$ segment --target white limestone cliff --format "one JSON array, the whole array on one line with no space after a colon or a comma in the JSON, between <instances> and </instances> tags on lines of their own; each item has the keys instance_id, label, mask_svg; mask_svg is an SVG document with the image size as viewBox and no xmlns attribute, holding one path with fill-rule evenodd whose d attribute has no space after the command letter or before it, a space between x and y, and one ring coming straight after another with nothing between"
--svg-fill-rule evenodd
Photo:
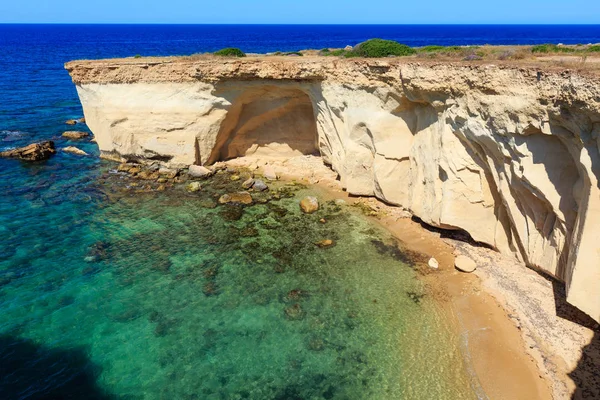
<instances>
[{"instance_id":1,"label":"white limestone cliff","mask_svg":"<svg viewBox=\"0 0 600 400\"><path fill-rule=\"evenodd\" d=\"M600 114L600 79L566 72L509 66L419 63L388 60L345 60L305 57L298 59L251 58L246 60L184 59L79 61L66 64L77 87L87 121L105 157L158 159L175 164L207 164L245 154L265 158L318 152L339 175L343 185L351 194L376 196L385 202L405 207L429 225L468 231L474 239L522 259L527 264L564 280L568 290L568 301L600 322L600 225L599 154Z\"/></svg>"}]
</instances>

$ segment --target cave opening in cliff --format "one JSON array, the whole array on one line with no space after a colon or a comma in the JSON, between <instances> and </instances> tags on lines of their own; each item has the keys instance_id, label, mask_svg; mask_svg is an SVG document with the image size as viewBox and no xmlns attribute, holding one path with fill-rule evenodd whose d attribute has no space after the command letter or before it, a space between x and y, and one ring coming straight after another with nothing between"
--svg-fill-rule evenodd
<instances>
[{"instance_id":1,"label":"cave opening in cliff","mask_svg":"<svg viewBox=\"0 0 600 400\"><path fill-rule=\"evenodd\" d=\"M289 158L302 155L318 155L317 132L317 125L310 96L300 89L266 85L247 90L233 100L230 108L220 127L215 146L209 158L208 163L241 157L270 158Z\"/></svg>"}]
</instances>

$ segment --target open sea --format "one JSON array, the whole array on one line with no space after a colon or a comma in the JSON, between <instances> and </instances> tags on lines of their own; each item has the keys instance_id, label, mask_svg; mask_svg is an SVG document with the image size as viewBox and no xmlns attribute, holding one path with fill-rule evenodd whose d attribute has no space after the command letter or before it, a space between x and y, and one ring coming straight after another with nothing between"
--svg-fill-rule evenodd
<instances>
[{"instance_id":1,"label":"open sea","mask_svg":"<svg viewBox=\"0 0 600 400\"><path fill-rule=\"evenodd\" d=\"M92 155L83 157L61 152L46 162L29 163L0 158L0 399L466 399L485 398L461 353L461 341L424 288L409 256L398 250L394 239L353 207L325 202L316 214L302 215L297 204L302 195L319 194L314 188L277 183L281 197L248 207L217 206L214 197L238 187L224 173L195 194L179 188L164 192L139 193L123 189L126 179L114 170L115 164L97 159L97 146L88 140L71 142L59 137L68 128L63 121L83 116L75 89L62 65L69 60L142 55L186 55L234 46L248 52L292 51L306 48L343 47L375 37L393 39L412 46L447 45L567 43L600 43L600 26L491 26L201 25L0 25L0 150L52 138L59 148L74 144ZM326 238L335 239L336 246L324 250L313 243Z\"/></svg>"}]
</instances>

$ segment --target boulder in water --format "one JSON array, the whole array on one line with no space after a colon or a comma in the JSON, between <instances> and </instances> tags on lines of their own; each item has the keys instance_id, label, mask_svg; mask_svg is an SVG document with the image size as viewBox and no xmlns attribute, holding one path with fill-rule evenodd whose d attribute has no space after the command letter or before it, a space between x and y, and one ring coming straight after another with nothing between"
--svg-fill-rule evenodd
<instances>
[{"instance_id":1,"label":"boulder in water","mask_svg":"<svg viewBox=\"0 0 600 400\"><path fill-rule=\"evenodd\" d=\"M242 188L247 189L245 190L252 188L255 182L255 180L251 177L250 177L242 183Z\"/></svg>"},{"instance_id":2,"label":"boulder in water","mask_svg":"<svg viewBox=\"0 0 600 400\"><path fill-rule=\"evenodd\" d=\"M62 137L72 140L79 140L85 138L89 136L89 133L81 131L67 131L62 134Z\"/></svg>"},{"instance_id":3,"label":"boulder in water","mask_svg":"<svg viewBox=\"0 0 600 400\"><path fill-rule=\"evenodd\" d=\"M176 178L179 173L179 171L180 170L162 167L158 169L158 173L159 173L161 177L163 177L167 179L172 179Z\"/></svg>"},{"instance_id":4,"label":"boulder in water","mask_svg":"<svg viewBox=\"0 0 600 400\"><path fill-rule=\"evenodd\" d=\"M296 303L292 305L285 308L284 311L285 317L289 320L301 320L305 317L305 313L300 304Z\"/></svg>"},{"instance_id":5,"label":"boulder in water","mask_svg":"<svg viewBox=\"0 0 600 400\"><path fill-rule=\"evenodd\" d=\"M73 119L68 119L70 120L65 121L65 124L69 125L73 125L77 124L77 121Z\"/></svg>"},{"instance_id":6,"label":"boulder in water","mask_svg":"<svg viewBox=\"0 0 600 400\"><path fill-rule=\"evenodd\" d=\"M236 203L246 205L252 204L253 202L252 196L248 192L242 191L244 192L231 193L222 195L218 201L221 204L229 204Z\"/></svg>"},{"instance_id":7,"label":"boulder in water","mask_svg":"<svg viewBox=\"0 0 600 400\"><path fill-rule=\"evenodd\" d=\"M56 153L54 142L50 141L43 141L45 142L35 143L19 148L2 152L0 152L0 157L13 158L18 158L23 160L32 161L46 160L52 155Z\"/></svg>"},{"instance_id":8,"label":"boulder in water","mask_svg":"<svg viewBox=\"0 0 600 400\"><path fill-rule=\"evenodd\" d=\"M256 179L252 187L255 191L264 191L268 189L268 187L265 182L259 179Z\"/></svg>"},{"instance_id":9,"label":"boulder in water","mask_svg":"<svg viewBox=\"0 0 600 400\"><path fill-rule=\"evenodd\" d=\"M72 146L69 146L62 149L64 152L73 153L73 154L86 156L89 154L84 151L76 147Z\"/></svg>"},{"instance_id":10,"label":"boulder in water","mask_svg":"<svg viewBox=\"0 0 600 400\"><path fill-rule=\"evenodd\" d=\"M202 178L206 178L212 176L214 172L203 166L197 165L190 165L188 169L188 174L193 177Z\"/></svg>"},{"instance_id":11,"label":"boulder in water","mask_svg":"<svg viewBox=\"0 0 600 400\"><path fill-rule=\"evenodd\" d=\"M300 201L300 207L302 211L308 214L316 212L319 208L319 204L317 198L312 196L308 196L306 197Z\"/></svg>"},{"instance_id":12,"label":"boulder in water","mask_svg":"<svg viewBox=\"0 0 600 400\"><path fill-rule=\"evenodd\" d=\"M192 182L186 186L188 187L186 188L188 192L196 192L200 190L201 190L201 186L200 182Z\"/></svg>"}]
</instances>

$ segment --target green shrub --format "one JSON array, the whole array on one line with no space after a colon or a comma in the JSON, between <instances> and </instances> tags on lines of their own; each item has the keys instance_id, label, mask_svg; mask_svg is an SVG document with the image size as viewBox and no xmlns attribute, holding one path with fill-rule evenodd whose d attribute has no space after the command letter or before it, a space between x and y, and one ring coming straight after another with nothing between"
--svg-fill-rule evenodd
<instances>
[{"instance_id":1,"label":"green shrub","mask_svg":"<svg viewBox=\"0 0 600 400\"><path fill-rule=\"evenodd\" d=\"M576 52L576 49L575 49L571 47L562 46L558 46L554 44L544 44L540 45L536 45L531 48L532 53L571 53Z\"/></svg>"},{"instance_id":2,"label":"green shrub","mask_svg":"<svg viewBox=\"0 0 600 400\"><path fill-rule=\"evenodd\" d=\"M213 53L213 54L218 56L235 57L246 57L246 55L244 52L237 48L224 48Z\"/></svg>"},{"instance_id":3,"label":"green shrub","mask_svg":"<svg viewBox=\"0 0 600 400\"><path fill-rule=\"evenodd\" d=\"M139 54L137 54L133 57L136 58L140 58L143 57Z\"/></svg>"},{"instance_id":4,"label":"green shrub","mask_svg":"<svg viewBox=\"0 0 600 400\"><path fill-rule=\"evenodd\" d=\"M586 51L587 50L589 52L600 52L600 45L594 45L587 47Z\"/></svg>"},{"instance_id":5,"label":"green shrub","mask_svg":"<svg viewBox=\"0 0 600 400\"><path fill-rule=\"evenodd\" d=\"M428 52L435 52L443 50L447 49L446 48L445 46L433 45L429 45L420 48L419 51Z\"/></svg>"},{"instance_id":6,"label":"green shrub","mask_svg":"<svg viewBox=\"0 0 600 400\"><path fill-rule=\"evenodd\" d=\"M405 56L415 54L416 50L408 46L391 40L375 39L371 39L357 45L349 54L345 54L345 56L350 57L355 56L362 57L375 58L391 56Z\"/></svg>"},{"instance_id":7,"label":"green shrub","mask_svg":"<svg viewBox=\"0 0 600 400\"><path fill-rule=\"evenodd\" d=\"M302 56L304 55L300 52L298 51L295 51L291 52L287 52L283 54L286 56L294 55L298 56Z\"/></svg>"},{"instance_id":8,"label":"green shrub","mask_svg":"<svg viewBox=\"0 0 600 400\"><path fill-rule=\"evenodd\" d=\"M436 52L444 53L448 53L460 51L464 49L464 47L458 46L445 46L433 45L430 45L415 49L419 52L432 53L438 53Z\"/></svg>"},{"instance_id":9,"label":"green shrub","mask_svg":"<svg viewBox=\"0 0 600 400\"><path fill-rule=\"evenodd\" d=\"M536 45L531 48L532 53L546 53L550 52L550 47L555 45L547 44L543 44L541 45Z\"/></svg>"}]
</instances>

